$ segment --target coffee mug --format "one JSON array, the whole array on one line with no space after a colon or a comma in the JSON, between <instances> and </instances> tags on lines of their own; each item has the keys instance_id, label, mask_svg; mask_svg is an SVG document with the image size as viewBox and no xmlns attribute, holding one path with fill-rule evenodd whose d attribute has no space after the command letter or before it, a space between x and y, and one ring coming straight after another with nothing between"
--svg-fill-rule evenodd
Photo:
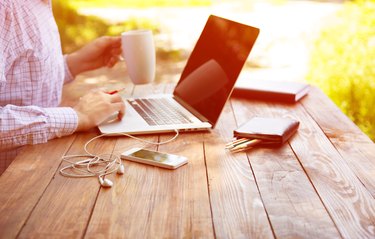
<instances>
[{"instance_id":1,"label":"coffee mug","mask_svg":"<svg viewBox=\"0 0 375 239\"><path fill-rule=\"evenodd\" d=\"M155 54L155 50L152 32L151 30L133 30L131 31L124 32L121 34L122 46L122 55L125 61L130 79L135 84L145 84L150 83L154 80L155 76L156 58Z\"/></svg>"}]
</instances>

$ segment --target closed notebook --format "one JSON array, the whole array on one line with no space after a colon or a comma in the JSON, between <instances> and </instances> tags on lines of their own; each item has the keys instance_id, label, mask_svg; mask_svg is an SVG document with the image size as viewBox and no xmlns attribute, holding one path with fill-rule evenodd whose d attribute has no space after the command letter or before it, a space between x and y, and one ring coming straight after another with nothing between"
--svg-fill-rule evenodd
<instances>
[{"instance_id":1,"label":"closed notebook","mask_svg":"<svg viewBox=\"0 0 375 239\"><path fill-rule=\"evenodd\" d=\"M244 98L271 101L289 103L294 103L296 102L306 95L307 95L310 89L310 85L302 82L280 81L254 80L250 80L240 79L236 84L232 94L233 97L240 97Z\"/></svg>"},{"instance_id":2,"label":"closed notebook","mask_svg":"<svg viewBox=\"0 0 375 239\"><path fill-rule=\"evenodd\" d=\"M260 139L261 141L260 145L269 145L280 146L285 142L298 130L299 122L295 120L287 118L271 118L255 117L250 120L242 125L234 131L234 136L238 138Z\"/></svg>"}]
</instances>

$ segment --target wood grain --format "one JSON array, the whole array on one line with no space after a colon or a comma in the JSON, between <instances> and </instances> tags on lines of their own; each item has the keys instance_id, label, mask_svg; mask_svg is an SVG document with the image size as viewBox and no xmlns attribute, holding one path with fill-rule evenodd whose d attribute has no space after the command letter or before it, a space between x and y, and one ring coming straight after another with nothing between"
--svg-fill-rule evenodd
<instances>
[{"instance_id":1,"label":"wood grain","mask_svg":"<svg viewBox=\"0 0 375 239\"><path fill-rule=\"evenodd\" d=\"M344 161L347 162L349 166L362 183L369 191L375 199L375 145L349 118L342 113L332 101L317 88L313 88L311 93L316 97L311 97L307 100L302 101L302 103L305 108L314 119L332 143L342 156Z\"/></svg>"},{"instance_id":2,"label":"wood grain","mask_svg":"<svg viewBox=\"0 0 375 239\"><path fill-rule=\"evenodd\" d=\"M0 238L15 238L23 226L27 221L35 206L38 203L47 187L48 187L60 164L60 160L55 160L65 154L75 139L75 135L53 140L46 144L42 144L31 146L27 146L12 163L10 167L4 172L0 178Z\"/></svg>"},{"instance_id":3,"label":"wood grain","mask_svg":"<svg viewBox=\"0 0 375 239\"><path fill-rule=\"evenodd\" d=\"M257 148L249 150L247 154L253 170L261 195L269 216L272 227L277 238L303 238L307 236L311 238L339 238L340 234L310 182L289 144L287 143L278 148ZM237 121L241 124L256 116L277 118L278 117L284 117L295 118L294 113L296 107L282 104L271 104L258 101L251 101L236 99L231 100Z\"/></svg>"},{"instance_id":4,"label":"wood grain","mask_svg":"<svg viewBox=\"0 0 375 239\"><path fill-rule=\"evenodd\" d=\"M112 237L127 238L213 238L213 232L205 173L203 149L201 141L197 140L197 134L183 134L176 141L162 147L162 152L177 153L189 157L189 163L175 170L164 169L132 162L124 161L126 170L124 177L119 178L111 192L105 191L101 192L86 235L89 239L99 237L108 238ZM128 144L124 141L116 146L122 148Z\"/></svg>"},{"instance_id":5,"label":"wood grain","mask_svg":"<svg viewBox=\"0 0 375 239\"><path fill-rule=\"evenodd\" d=\"M331 142L322 131L320 127L303 107L299 106L295 110L294 116L301 122L299 133L291 143L293 149L317 191L317 192L331 216L341 234L345 238L371 238L375 237L375 201L371 194L364 186L352 170L346 161ZM308 98L321 97L312 93Z\"/></svg>"},{"instance_id":6,"label":"wood grain","mask_svg":"<svg viewBox=\"0 0 375 239\"><path fill-rule=\"evenodd\" d=\"M53 178L49 183L48 187L43 193L43 197L35 204L32 213L28 219L27 223L20 232L19 237L46 237L51 236L72 237L80 237L85 232L88 220L95 202L98 191L100 187L98 182L98 178L84 178L80 179L72 178L66 178L60 175L55 169ZM93 130L93 133L85 134L71 136L75 138L74 144L67 154L86 154L83 150L83 145L90 139L98 134L97 130ZM115 140L112 139L93 143L93 148L90 147L92 151L96 153L111 152L114 146ZM48 153L48 159L56 163L58 167L61 163L61 157L67 152L61 153L52 149ZM73 104L77 97L88 91L80 88L70 92L73 96L70 102ZM39 157L47 158L45 153L42 148L39 152ZM29 155L31 153L26 150L25 154ZM39 178L43 175L40 171ZM67 148L71 144L65 144ZM60 143L62 147L64 144Z\"/></svg>"},{"instance_id":7,"label":"wood grain","mask_svg":"<svg viewBox=\"0 0 375 239\"><path fill-rule=\"evenodd\" d=\"M374 237L374 218L375 212L374 199L369 192L353 172L348 164L324 133L321 128L301 104L294 107L287 107L286 105L283 113L278 110L268 111L261 108L261 113L272 116L279 115L292 117L300 121L300 127L298 132L290 142L291 147L298 158L304 170L307 174L318 195L322 201L329 214L339 231L341 236L345 238L369 238ZM312 91L307 98L304 99L302 103L307 104L306 100L314 102L315 97L322 99L320 94L316 94L317 91ZM345 131L352 132L345 125L340 128L340 123L337 123L335 127L340 131ZM332 125L337 121L331 122L326 122L321 118L320 124L325 125ZM330 107L329 100L322 104ZM353 134L357 133L359 137L362 132L354 131ZM326 116L325 120L331 120L332 118Z\"/></svg>"},{"instance_id":8,"label":"wood grain","mask_svg":"<svg viewBox=\"0 0 375 239\"><path fill-rule=\"evenodd\" d=\"M97 130L54 140L44 144L27 147L0 178L0 238L45 238L54 237L77 238L193 238L368 238L375 238L374 157L374 144L346 117L334 105L322 92L314 88L299 104L287 105L252 101L234 100L227 104L216 128L209 132L184 133L174 142L161 146L147 145L125 137L109 137L93 142L92 149L98 152L112 152L119 153L136 146L145 146L151 149L188 156L189 163L174 171L132 162L124 161L126 171L124 176L113 175L107 176L115 183L112 189L101 189L96 178L76 179L65 178L58 174L62 154L83 153L83 144L92 137L98 134ZM297 134L281 148L260 148L244 153L232 154L224 150L224 144L232 138L233 129L255 115L259 116L290 117L299 120L301 124ZM130 86L124 94L138 96L172 91L174 85L145 85L134 87ZM143 136L141 138L155 142L163 141L172 134ZM67 104L74 103L77 91L73 98L68 98Z\"/></svg>"},{"instance_id":9,"label":"wood grain","mask_svg":"<svg viewBox=\"0 0 375 239\"><path fill-rule=\"evenodd\" d=\"M86 237L93 238L98 236L109 237L116 235L122 238L182 238L201 237L208 238L213 237L213 232L204 162L204 155L201 136L194 134L183 134L175 141L165 145L159 146L159 150L170 153L180 154L189 157L189 164L175 170L168 170L136 163L125 161L126 169L125 177L115 187L116 193L101 193L98 199L98 207L94 213ZM132 142L120 140L116 147L123 149L129 146ZM162 135L161 141L168 139L174 135ZM167 86L166 91L170 92L173 86ZM147 92L144 86L141 92Z\"/></svg>"},{"instance_id":10,"label":"wood grain","mask_svg":"<svg viewBox=\"0 0 375 239\"><path fill-rule=\"evenodd\" d=\"M158 188L167 188L159 191L169 191L165 196L160 196L156 198L155 207L150 216L151 227L152 229L146 237L167 238L214 238L214 233L211 214L206 172L205 165L203 143L203 134L208 132L198 133L181 133L177 139L170 143L158 146L159 151L185 156L189 160L188 164L181 167L171 174L167 184L163 185L158 185ZM170 84L165 89L166 93L172 93L175 84ZM162 135L159 141L165 141L172 135Z\"/></svg>"},{"instance_id":11,"label":"wood grain","mask_svg":"<svg viewBox=\"0 0 375 239\"><path fill-rule=\"evenodd\" d=\"M227 104L215 129L208 134L205 134L204 142L210 198L215 232L215 236L219 238L273 238L273 233L268 220L267 215L248 161L245 154L232 154L224 150L226 144L233 136L233 129L237 127L231 107Z\"/></svg>"},{"instance_id":12,"label":"wood grain","mask_svg":"<svg viewBox=\"0 0 375 239\"><path fill-rule=\"evenodd\" d=\"M159 197L156 210L151 215L151 220L154 230L148 236L156 235L156 237L171 238L214 238L214 230L212 221L206 171L205 165L203 143L204 133L181 133L178 139L172 143L159 146L159 151L180 155L187 157L189 161L187 165L183 166L175 171L171 176L169 185L165 185L168 189L169 193L164 197ZM168 136L164 136L160 139L165 140ZM159 227L165 233L160 233Z\"/></svg>"},{"instance_id":13,"label":"wood grain","mask_svg":"<svg viewBox=\"0 0 375 239\"><path fill-rule=\"evenodd\" d=\"M20 234L20 238L27 238L31 237L38 238L56 237L73 238L81 238L84 233L96 200L97 195L100 190L111 190L109 189L101 189L100 185L98 181L98 177L86 178L72 178L64 177L57 172L40 200L36 205L29 219ZM111 153L116 142L115 137L103 140L99 139L90 145L91 152L99 154L102 153ZM74 144L66 155L86 154L83 150L83 145L92 138L98 134L96 133L84 134L79 134ZM52 159L58 162L61 161L61 155ZM62 164L60 168L66 165Z\"/></svg>"}]
</instances>

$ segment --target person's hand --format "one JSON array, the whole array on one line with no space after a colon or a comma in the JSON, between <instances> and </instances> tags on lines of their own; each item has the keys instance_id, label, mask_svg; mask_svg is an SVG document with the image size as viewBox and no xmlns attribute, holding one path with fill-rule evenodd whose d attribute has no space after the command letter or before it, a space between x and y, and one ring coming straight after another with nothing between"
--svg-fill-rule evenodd
<instances>
[{"instance_id":1,"label":"person's hand","mask_svg":"<svg viewBox=\"0 0 375 239\"><path fill-rule=\"evenodd\" d=\"M78 118L78 126L76 131L84 131L99 125L101 123L116 112L119 112L119 118L122 118L125 112L125 105L120 95L116 94L111 95L99 90L94 90L82 97L78 103L73 109L77 112Z\"/></svg>"},{"instance_id":2,"label":"person's hand","mask_svg":"<svg viewBox=\"0 0 375 239\"><path fill-rule=\"evenodd\" d=\"M118 62L121 51L121 37L113 37L105 36L96 39L82 48L77 51L72 53L67 56L67 62L69 69L73 76L85 71L92 70L105 66L110 67L114 66Z\"/></svg>"}]
</instances>

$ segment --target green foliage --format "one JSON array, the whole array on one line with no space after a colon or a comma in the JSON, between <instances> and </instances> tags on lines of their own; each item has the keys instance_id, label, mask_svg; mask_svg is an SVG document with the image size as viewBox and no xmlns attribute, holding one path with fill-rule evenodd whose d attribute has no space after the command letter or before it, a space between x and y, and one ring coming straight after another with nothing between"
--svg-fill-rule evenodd
<instances>
[{"instance_id":1,"label":"green foliage","mask_svg":"<svg viewBox=\"0 0 375 239\"><path fill-rule=\"evenodd\" d=\"M345 113L374 141L375 139L375 115L374 111L375 101L375 1L356 1L345 5L342 11L339 12L336 22L332 25L326 27L322 32L320 37L316 42L314 51L312 55L310 70L307 77L310 82L320 87L341 109Z\"/></svg>"},{"instance_id":2,"label":"green foliage","mask_svg":"<svg viewBox=\"0 0 375 239\"><path fill-rule=\"evenodd\" d=\"M207 6L211 4L211 0L141 0L143 1L137 0L110 0L112 1L104 0L68 0L77 8L97 8L97 7L101 8L105 7L128 8L135 8L158 7L162 7L169 6L167 7L196 6Z\"/></svg>"},{"instance_id":3,"label":"green foliage","mask_svg":"<svg viewBox=\"0 0 375 239\"><path fill-rule=\"evenodd\" d=\"M68 53L73 51L81 47L88 42L98 37L106 35L118 35L124 31L143 28L152 29L155 34L159 31L158 27L149 20L145 19L132 18L125 22L120 24L110 24L103 20L97 17L80 15L74 8L64 1L57 1L53 1L53 6L54 14L59 30L62 44L63 52Z\"/></svg>"}]
</instances>

